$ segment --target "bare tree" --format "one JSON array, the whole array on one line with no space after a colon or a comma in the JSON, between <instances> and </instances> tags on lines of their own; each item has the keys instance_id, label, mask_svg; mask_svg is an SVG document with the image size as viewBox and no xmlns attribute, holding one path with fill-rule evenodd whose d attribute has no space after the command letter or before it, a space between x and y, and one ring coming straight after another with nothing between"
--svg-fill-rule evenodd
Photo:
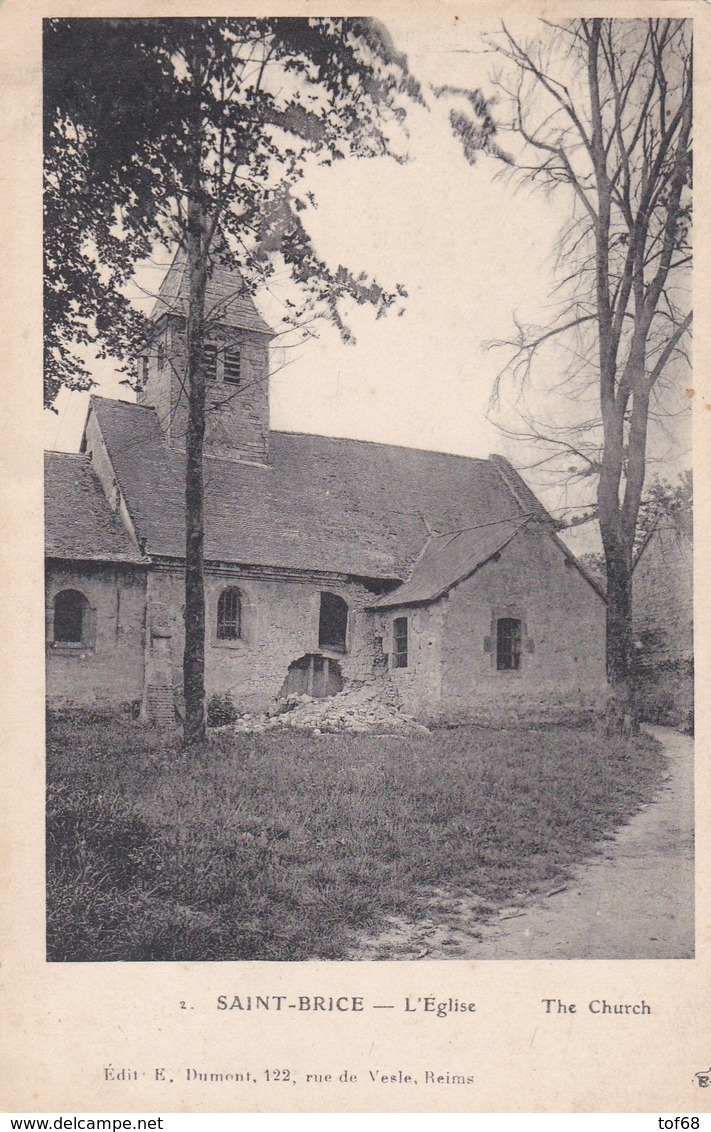
<instances>
[{"instance_id":1,"label":"bare tree","mask_svg":"<svg viewBox=\"0 0 711 1132\"><path fill-rule=\"evenodd\" d=\"M525 413L527 439L541 446L541 463L555 462L570 477L594 477L607 576L607 668L609 688L608 725L614 731L635 727L631 585L635 539L647 465L650 424L668 381L677 379L688 359L691 192L692 92L691 29L686 20L621 20L597 18L561 24L542 23L537 39L526 43L506 27L489 42L501 65L497 74L499 133L510 131L508 150L518 141L519 153L510 155L491 143L492 130L472 150L471 139L482 131L469 112L452 111L452 125L471 161L481 149L506 162L502 168L520 181L543 189L565 203L554 294L555 313L548 326L520 326L509 342L509 359L498 380L513 378L521 392L552 346L566 363L558 392L580 398L576 420L569 403L544 424ZM484 109L468 99L481 119Z\"/></svg>"}]
</instances>

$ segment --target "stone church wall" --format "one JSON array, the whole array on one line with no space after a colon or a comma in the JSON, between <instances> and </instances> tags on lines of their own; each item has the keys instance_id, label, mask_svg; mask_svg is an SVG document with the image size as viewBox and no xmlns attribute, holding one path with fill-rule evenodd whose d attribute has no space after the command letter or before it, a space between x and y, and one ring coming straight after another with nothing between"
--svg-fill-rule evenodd
<instances>
[{"instance_id":1,"label":"stone church wall","mask_svg":"<svg viewBox=\"0 0 711 1132\"><path fill-rule=\"evenodd\" d=\"M305 655L321 652L338 662L345 681L370 679L373 675L374 646L371 614L366 609L373 596L359 583L305 577L300 579L270 577L226 571L218 573L208 571L206 578L206 696L229 693L239 710L261 710L269 706L279 694L291 663ZM147 648L151 648L152 626L158 625L161 641L164 628L169 628L173 685L179 693L182 683L184 582L182 570L163 569L152 572L149 579ZM347 651L343 653L318 648L320 593L324 590L339 594L349 605ZM242 608L242 636L236 641L218 640L216 633L218 600L222 591L231 585L239 588ZM146 668L150 675L151 660L148 654Z\"/></svg>"},{"instance_id":2,"label":"stone church wall","mask_svg":"<svg viewBox=\"0 0 711 1132\"><path fill-rule=\"evenodd\" d=\"M545 532L528 529L517 534L496 559L488 562L469 578L452 589L444 602L444 633L447 641L442 674L442 711L453 718L470 713L479 720L495 722L573 717L581 711L601 706L605 690L605 621L603 600ZM520 667L516 670L497 669L497 621L501 618L518 619L521 625Z\"/></svg>"},{"instance_id":3,"label":"stone church wall","mask_svg":"<svg viewBox=\"0 0 711 1132\"><path fill-rule=\"evenodd\" d=\"M146 579L144 570L120 565L52 562L48 565L46 589L46 689L48 705L53 708L69 705L88 707L117 707L136 704L143 696L145 603ZM68 644L54 641L54 612L56 595L65 590L77 590L86 597L87 605L81 644Z\"/></svg>"},{"instance_id":4,"label":"stone church wall","mask_svg":"<svg viewBox=\"0 0 711 1132\"><path fill-rule=\"evenodd\" d=\"M389 676L398 693L399 700L404 710L413 716L422 717L436 716L440 711L441 683L443 656L442 634L443 628L443 602L437 602L430 606L422 607L397 607L388 609L386 613L376 613L376 635L382 639L382 647ZM407 618L407 666L395 667L394 622L401 617Z\"/></svg>"},{"instance_id":5,"label":"stone church wall","mask_svg":"<svg viewBox=\"0 0 711 1132\"><path fill-rule=\"evenodd\" d=\"M338 663L345 684L389 676L404 709L421 718L469 719L492 724L570 717L599 705L605 690L605 631L602 600L546 534L524 530L493 560L430 606L371 612L373 594L355 580L304 573L297 576L255 570L209 569L206 576L206 696L230 694L237 709L254 712L268 707L281 692L291 664L305 656L321 653ZM50 563L47 588L47 694L50 705L117 706L143 700L145 716L148 702L143 686L172 713L172 691L181 699L183 639L183 570L166 564L146 570L125 566ZM79 589L88 602L86 639L78 646L53 641L54 597L63 589ZM319 648L320 594L325 591L339 595L349 606L346 652ZM521 622L520 668L501 672L496 661L496 620L505 616ZM241 633L238 640L218 640L216 628L220 593L236 585L241 597ZM393 630L395 618L404 616L408 623L407 666L395 667Z\"/></svg>"}]
</instances>

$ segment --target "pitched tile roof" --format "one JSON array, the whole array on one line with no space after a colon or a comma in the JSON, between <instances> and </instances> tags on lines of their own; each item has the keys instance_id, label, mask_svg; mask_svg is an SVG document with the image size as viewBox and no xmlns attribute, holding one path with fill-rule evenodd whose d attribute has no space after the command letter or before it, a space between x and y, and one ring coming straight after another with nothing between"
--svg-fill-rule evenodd
<instances>
[{"instance_id":1,"label":"pitched tile roof","mask_svg":"<svg viewBox=\"0 0 711 1132\"><path fill-rule=\"evenodd\" d=\"M493 461L354 440L272 431L270 435L270 464L264 467L211 457L205 459L206 513L206 559L247 565L316 570L391 581L406 579L432 532L447 534L468 528L467 538L449 540L431 571L438 585L445 567L457 570L470 553L484 553L490 539L499 540L531 514L514 494ZM184 553L184 455L168 447L153 409L93 396L92 405L128 509L148 554L181 558ZM471 528L494 531L493 535L472 532ZM547 515L536 500L536 514Z\"/></svg>"},{"instance_id":2,"label":"pitched tile roof","mask_svg":"<svg viewBox=\"0 0 711 1132\"><path fill-rule=\"evenodd\" d=\"M505 547L530 519L520 517L515 520L506 519L490 520L487 524L444 535L434 535L430 538L421 555L415 563L410 577L404 584L373 603L378 608L424 603L437 599Z\"/></svg>"},{"instance_id":3,"label":"pitched tile roof","mask_svg":"<svg viewBox=\"0 0 711 1132\"><path fill-rule=\"evenodd\" d=\"M226 326L268 334L273 337L274 332L260 316L252 299L241 287L240 275L234 269L215 264L207 286L205 304L207 317ZM183 249L178 249L161 286L157 299L150 317L154 321L167 314L187 317L188 285L186 271L186 258Z\"/></svg>"},{"instance_id":4,"label":"pitched tile roof","mask_svg":"<svg viewBox=\"0 0 711 1132\"><path fill-rule=\"evenodd\" d=\"M87 456L56 452L45 454L45 550L49 557L88 560L139 562L143 561L118 516L112 512Z\"/></svg>"}]
</instances>

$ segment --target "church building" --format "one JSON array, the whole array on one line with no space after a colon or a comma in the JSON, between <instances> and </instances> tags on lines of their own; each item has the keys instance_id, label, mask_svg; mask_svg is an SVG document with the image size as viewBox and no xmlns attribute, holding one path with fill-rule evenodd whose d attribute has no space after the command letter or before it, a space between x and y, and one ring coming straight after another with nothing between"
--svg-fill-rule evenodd
<instances>
[{"instance_id":1,"label":"church building","mask_svg":"<svg viewBox=\"0 0 711 1132\"><path fill-rule=\"evenodd\" d=\"M217 267L208 286L206 490L206 696L229 693L240 710L261 710L292 691L323 697L359 682L390 681L404 709L423 718L485 718L488 710L507 708L519 716L548 703L576 709L593 703L605 687L605 608L601 590L558 537L554 522L510 463L501 456L479 459L384 444L271 430L269 416L269 350L273 335L234 274ZM166 276L152 315L154 335L142 363L142 390L136 403L92 396L79 453L50 452L46 456L46 681L49 706L132 706L147 721L169 726L181 715L184 586L185 364L186 281L184 260L178 253Z\"/></svg>"}]
</instances>

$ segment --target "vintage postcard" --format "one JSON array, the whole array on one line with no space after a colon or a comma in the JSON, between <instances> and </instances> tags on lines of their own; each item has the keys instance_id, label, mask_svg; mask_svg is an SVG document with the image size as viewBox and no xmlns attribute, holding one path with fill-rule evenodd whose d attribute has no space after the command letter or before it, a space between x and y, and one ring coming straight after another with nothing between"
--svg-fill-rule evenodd
<instances>
[{"instance_id":1,"label":"vintage postcard","mask_svg":"<svg viewBox=\"0 0 711 1132\"><path fill-rule=\"evenodd\" d=\"M6 3L0 11L6 83L3 122L2 736L6 756L3 959L5 1110L25 1112L707 1112L711 1109L709 675L709 214L707 208L711 15L703 2L379 5L375 12L320 15L287 0L267 11L192 3ZM692 179L694 119L703 149Z\"/></svg>"}]
</instances>

